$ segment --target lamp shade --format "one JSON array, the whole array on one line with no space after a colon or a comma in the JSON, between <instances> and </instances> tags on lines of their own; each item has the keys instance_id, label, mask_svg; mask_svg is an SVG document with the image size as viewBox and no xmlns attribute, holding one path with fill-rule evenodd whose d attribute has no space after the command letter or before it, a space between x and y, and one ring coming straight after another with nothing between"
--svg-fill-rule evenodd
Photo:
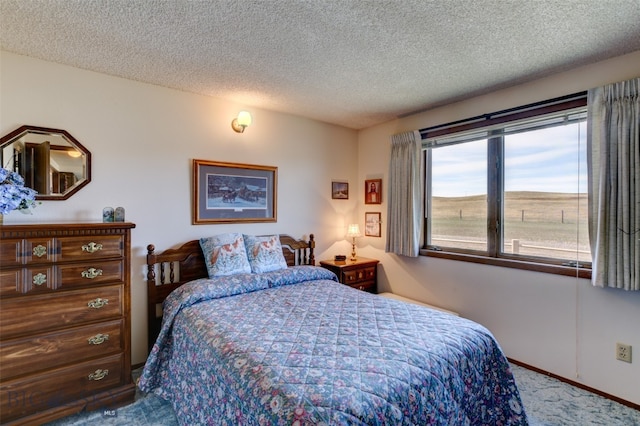
<instances>
[{"instance_id":1,"label":"lamp shade","mask_svg":"<svg viewBox=\"0 0 640 426\"><path fill-rule=\"evenodd\" d=\"M252 118L249 112L245 111L241 111L238 113L237 120L237 124L240 126L246 127L250 126L252 122Z\"/></svg>"},{"instance_id":2,"label":"lamp shade","mask_svg":"<svg viewBox=\"0 0 640 426\"><path fill-rule=\"evenodd\" d=\"M346 236L349 237L357 237L361 236L358 224L349 224Z\"/></svg>"}]
</instances>

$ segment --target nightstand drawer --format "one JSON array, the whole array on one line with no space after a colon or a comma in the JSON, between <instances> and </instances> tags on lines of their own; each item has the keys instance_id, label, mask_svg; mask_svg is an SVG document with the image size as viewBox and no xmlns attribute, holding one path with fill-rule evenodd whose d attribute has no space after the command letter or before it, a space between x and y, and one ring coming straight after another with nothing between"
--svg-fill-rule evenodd
<instances>
[{"instance_id":1,"label":"nightstand drawer","mask_svg":"<svg viewBox=\"0 0 640 426\"><path fill-rule=\"evenodd\" d=\"M352 270L346 270L344 273L345 282L343 283L350 285L358 283L363 281L370 280L374 280L376 273L376 267L369 267L367 268Z\"/></svg>"},{"instance_id":2,"label":"nightstand drawer","mask_svg":"<svg viewBox=\"0 0 640 426\"><path fill-rule=\"evenodd\" d=\"M354 284L346 284L353 288L360 290L369 292L374 293L376 292L376 282L374 281L365 281Z\"/></svg>"}]
</instances>

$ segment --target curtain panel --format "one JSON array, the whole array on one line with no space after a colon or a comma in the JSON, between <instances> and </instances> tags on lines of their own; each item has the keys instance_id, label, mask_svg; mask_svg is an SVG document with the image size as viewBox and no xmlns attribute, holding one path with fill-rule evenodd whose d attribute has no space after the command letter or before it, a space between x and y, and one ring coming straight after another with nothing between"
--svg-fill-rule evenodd
<instances>
[{"instance_id":1,"label":"curtain panel","mask_svg":"<svg viewBox=\"0 0 640 426\"><path fill-rule=\"evenodd\" d=\"M589 176L589 232L592 257L592 284L596 286L616 288L640 292L640 96L640 77L630 80L588 90L587 164Z\"/></svg>"},{"instance_id":2,"label":"curtain panel","mask_svg":"<svg viewBox=\"0 0 640 426\"><path fill-rule=\"evenodd\" d=\"M394 135L391 138L391 148L388 192L387 237L385 251L405 256L417 257L419 253L422 224L422 196L421 149L421 136L418 130Z\"/></svg>"}]
</instances>

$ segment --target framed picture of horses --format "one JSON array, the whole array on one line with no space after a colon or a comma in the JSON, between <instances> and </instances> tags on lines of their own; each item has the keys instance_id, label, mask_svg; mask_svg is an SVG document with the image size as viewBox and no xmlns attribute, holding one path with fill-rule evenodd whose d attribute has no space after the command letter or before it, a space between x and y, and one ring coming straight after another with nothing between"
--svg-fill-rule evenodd
<instances>
[{"instance_id":1,"label":"framed picture of horses","mask_svg":"<svg viewBox=\"0 0 640 426\"><path fill-rule=\"evenodd\" d=\"M277 222L277 167L235 163L230 163L193 159L193 193L192 224L199 224L253 222Z\"/></svg>"}]
</instances>

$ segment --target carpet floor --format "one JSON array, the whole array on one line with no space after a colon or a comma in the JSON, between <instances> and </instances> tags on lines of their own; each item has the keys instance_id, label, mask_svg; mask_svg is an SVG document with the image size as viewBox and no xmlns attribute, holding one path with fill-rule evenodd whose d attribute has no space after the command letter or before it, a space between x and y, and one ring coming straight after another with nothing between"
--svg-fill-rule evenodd
<instances>
[{"instance_id":1,"label":"carpet floor","mask_svg":"<svg viewBox=\"0 0 640 426\"><path fill-rule=\"evenodd\" d=\"M531 426L640 426L640 411L631 408L547 376L513 364L512 369L521 394L522 400ZM48 424L52 426L114 425L123 426L172 426L178 423L170 404L154 395L138 392L135 403L117 409L115 413L98 411L74 415Z\"/></svg>"}]
</instances>

